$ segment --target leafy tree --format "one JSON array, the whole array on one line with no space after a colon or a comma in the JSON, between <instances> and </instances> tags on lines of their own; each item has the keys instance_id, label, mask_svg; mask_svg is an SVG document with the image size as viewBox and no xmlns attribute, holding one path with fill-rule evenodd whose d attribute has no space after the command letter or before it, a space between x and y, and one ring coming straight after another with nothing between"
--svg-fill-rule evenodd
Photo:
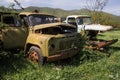
<instances>
[{"instance_id":1,"label":"leafy tree","mask_svg":"<svg viewBox=\"0 0 120 80\"><path fill-rule=\"evenodd\" d=\"M100 21L102 14L101 16L102 12L102 11L107 4L108 2L108 0L86 0L85 4L85 8L89 10L89 12L92 17L94 22L96 23L100 23Z\"/></svg>"}]
</instances>

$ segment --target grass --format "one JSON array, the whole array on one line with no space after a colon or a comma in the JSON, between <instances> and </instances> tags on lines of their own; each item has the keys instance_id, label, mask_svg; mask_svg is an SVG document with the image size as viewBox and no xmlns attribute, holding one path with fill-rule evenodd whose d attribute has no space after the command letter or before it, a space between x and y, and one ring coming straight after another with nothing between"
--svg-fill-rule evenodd
<instances>
[{"instance_id":1,"label":"grass","mask_svg":"<svg viewBox=\"0 0 120 80\"><path fill-rule=\"evenodd\" d=\"M116 30L109 31L104 33L101 33L97 38L108 39L118 38L119 40L117 43L110 46L105 49L111 54L109 57L108 57L104 55L104 53L97 51L87 50L83 49L77 56L72 57L72 58L60 61L52 62L48 62L43 66L41 67L40 65L39 67L37 63L30 62L27 58L24 58L21 51L19 55L15 53L7 52L1 52L0 59L0 79L3 80L119 80L120 78L120 40L120 30L116 29ZM3 54L5 55L2 55Z\"/></svg>"}]
</instances>

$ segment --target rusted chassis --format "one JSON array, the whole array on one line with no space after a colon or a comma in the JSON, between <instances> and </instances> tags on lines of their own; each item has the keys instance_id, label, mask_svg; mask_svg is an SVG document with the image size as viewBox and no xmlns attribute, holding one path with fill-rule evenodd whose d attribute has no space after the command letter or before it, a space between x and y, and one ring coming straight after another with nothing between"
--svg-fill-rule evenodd
<instances>
[{"instance_id":1,"label":"rusted chassis","mask_svg":"<svg viewBox=\"0 0 120 80\"><path fill-rule=\"evenodd\" d=\"M47 61L54 61L62 59L65 59L73 56L77 54L78 53L78 49L72 49L68 50L64 50L56 53L56 55L54 55L48 56Z\"/></svg>"},{"instance_id":2,"label":"rusted chassis","mask_svg":"<svg viewBox=\"0 0 120 80\"><path fill-rule=\"evenodd\" d=\"M46 57L48 59L46 59L48 62L55 61L63 59L69 58L77 54L78 50L79 49L66 49L68 50L64 50L62 51L56 52L56 54ZM35 62L38 61L39 61L39 57L37 52L33 50L34 51L31 51L29 55L29 59ZM45 57L44 55L43 57Z\"/></svg>"},{"instance_id":3,"label":"rusted chassis","mask_svg":"<svg viewBox=\"0 0 120 80\"><path fill-rule=\"evenodd\" d=\"M91 46L85 46L85 48L95 49L99 49L98 50L102 48L106 47L115 43L119 40L118 39L114 39L112 40L98 40L94 41L94 40L89 41L89 42Z\"/></svg>"}]
</instances>

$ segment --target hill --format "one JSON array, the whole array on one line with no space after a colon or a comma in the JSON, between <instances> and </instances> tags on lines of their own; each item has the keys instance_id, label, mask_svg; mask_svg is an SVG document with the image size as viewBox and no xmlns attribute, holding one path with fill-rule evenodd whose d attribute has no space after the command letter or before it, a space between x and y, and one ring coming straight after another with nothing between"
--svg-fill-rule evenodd
<instances>
[{"instance_id":1,"label":"hill","mask_svg":"<svg viewBox=\"0 0 120 80\"><path fill-rule=\"evenodd\" d=\"M78 14L86 14L87 13L88 15L88 11L86 9L76 10L65 10L57 8L41 7L35 7L32 6L28 7L23 10L18 10L21 11L31 11L38 10L38 11L43 13L47 13L60 17L66 17L67 15Z\"/></svg>"},{"instance_id":2,"label":"hill","mask_svg":"<svg viewBox=\"0 0 120 80\"><path fill-rule=\"evenodd\" d=\"M39 10L38 11L43 13L47 13L60 17L64 17L70 15L77 14L75 15L80 14L88 14L89 16L89 11L87 9L83 9L77 10L78 9L74 10L64 10L59 8L55 8L43 7L37 7L32 6L24 8L24 10L20 9L15 9L19 12L26 11L30 11L30 12L35 10ZM109 13L103 12L103 14L108 14L106 15L112 16L119 20L120 18L120 16L113 15ZM0 11L11 11L11 9L6 8L2 6L0 6ZM12 11L14 11L13 9Z\"/></svg>"},{"instance_id":3,"label":"hill","mask_svg":"<svg viewBox=\"0 0 120 80\"><path fill-rule=\"evenodd\" d=\"M48 13L54 15L58 17L64 17L64 18L69 15L72 15L77 14L75 15L80 14L78 15L82 14L86 15L90 15L89 11L87 9L73 10L65 10L57 8L42 7L37 7L31 6L29 7L28 7L23 10L18 10L21 11L34 11L35 9L39 11L40 12L44 13ZM102 14L100 18L100 24L103 24L110 25L114 27L120 27L120 16L117 16L109 13L103 12L102 13ZM93 16L91 17L93 18L97 16L95 15Z\"/></svg>"},{"instance_id":4,"label":"hill","mask_svg":"<svg viewBox=\"0 0 120 80\"><path fill-rule=\"evenodd\" d=\"M24 8L24 10L21 9L17 9L18 12L28 11L32 12L31 11L37 10L42 13L46 13L54 15L58 17L64 17L65 19L66 16L76 14L76 15L79 14L80 15L81 14L90 15L88 10L87 9L73 10L65 10L57 8L42 7L37 7L32 6ZM111 25L115 27L120 27L120 16L117 16L109 13L103 12L102 11L102 16L100 18L100 24L104 24ZM10 11L12 10L4 7L0 7L0 11ZM92 18L96 17L96 15L94 16L92 16ZM14 11L13 9L12 11Z\"/></svg>"}]
</instances>

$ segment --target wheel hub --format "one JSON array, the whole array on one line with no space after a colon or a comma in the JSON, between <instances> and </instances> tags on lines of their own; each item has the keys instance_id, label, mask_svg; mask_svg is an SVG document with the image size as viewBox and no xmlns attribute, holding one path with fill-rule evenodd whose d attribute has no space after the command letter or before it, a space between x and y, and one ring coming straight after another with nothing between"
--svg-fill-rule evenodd
<instances>
[{"instance_id":1,"label":"wheel hub","mask_svg":"<svg viewBox=\"0 0 120 80\"><path fill-rule=\"evenodd\" d=\"M29 54L29 59L36 62L37 60L38 62L38 55L36 51L31 51Z\"/></svg>"}]
</instances>

